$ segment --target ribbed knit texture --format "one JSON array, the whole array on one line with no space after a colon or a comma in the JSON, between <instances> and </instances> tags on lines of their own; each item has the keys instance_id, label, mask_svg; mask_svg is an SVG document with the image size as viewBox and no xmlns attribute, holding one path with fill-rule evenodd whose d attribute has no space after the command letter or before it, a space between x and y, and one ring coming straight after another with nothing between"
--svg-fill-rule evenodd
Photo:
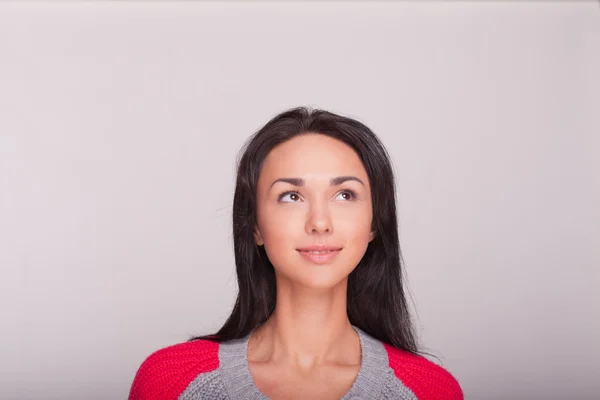
<instances>
[{"instance_id":1,"label":"ribbed knit texture","mask_svg":"<svg viewBox=\"0 0 600 400\"><path fill-rule=\"evenodd\" d=\"M199 399L222 400L270 400L267 396L260 392L252 378L248 365L247 356L248 341L252 333L243 338L218 344L204 340L183 343L161 349L150 355L141 365L135 377L130 391L129 400L195 400ZM463 400L463 393L458 383L452 375L443 368L421 356L416 356L379 341L358 328L354 327L359 335L362 353L362 360L358 375L349 390L340 400L376 399L393 400Z\"/></svg>"}]
</instances>

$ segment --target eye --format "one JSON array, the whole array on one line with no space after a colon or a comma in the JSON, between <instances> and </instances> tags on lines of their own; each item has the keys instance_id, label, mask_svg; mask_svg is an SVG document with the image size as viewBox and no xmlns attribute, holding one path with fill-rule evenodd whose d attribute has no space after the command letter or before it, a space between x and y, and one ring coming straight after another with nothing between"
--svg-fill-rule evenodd
<instances>
[{"instance_id":1,"label":"eye","mask_svg":"<svg viewBox=\"0 0 600 400\"><path fill-rule=\"evenodd\" d=\"M297 202L300 200L300 196L299 192L295 191L285 191L277 196L278 201L285 203ZM340 192L336 198L337 200L341 195L343 200L350 201L354 200L359 196L353 191L347 189ZM291 201L282 201L288 195Z\"/></svg>"},{"instance_id":2,"label":"eye","mask_svg":"<svg viewBox=\"0 0 600 400\"><path fill-rule=\"evenodd\" d=\"M297 201L299 198L300 197L298 192L296 191L287 191L282 193L277 196L279 202L280 201L281 202L283 198L289 195L292 200L293 201L283 201L284 203L293 202L297 202Z\"/></svg>"},{"instance_id":3,"label":"eye","mask_svg":"<svg viewBox=\"0 0 600 400\"><path fill-rule=\"evenodd\" d=\"M347 200L355 200L357 197L356 193L354 191L350 190L345 190L339 193L338 197L342 195L346 195L345 198Z\"/></svg>"}]
</instances>

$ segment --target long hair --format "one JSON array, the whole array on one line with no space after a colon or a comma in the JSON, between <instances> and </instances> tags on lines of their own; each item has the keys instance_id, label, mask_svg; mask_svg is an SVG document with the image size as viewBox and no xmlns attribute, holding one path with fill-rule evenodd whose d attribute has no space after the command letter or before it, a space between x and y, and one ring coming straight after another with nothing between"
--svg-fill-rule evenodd
<instances>
[{"instance_id":1,"label":"long hair","mask_svg":"<svg viewBox=\"0 0 600 400\"><path fill-rule=\"evenodd\" d=\"M237 298L231 314L216 334L193 337L189 341L202 339L220 342L245 337L270 317L276 305L276 284L274 267L269 260L263 246L258 246L254 239L256 220L256 198L257 184L263 161L274 147L298 135L315 133L326 135L344 142L356 151L367 172L371 188L373 215L372 229L375 234L360 262L348 277L347 298L347 312L350 323L379 340L414 354L419 354L418 345L403 286L403 262L400 250L396 209L395 181L392 167L388 153L376 135L366 126L359 121L323 110L300 107L282 112L273 118L246 141L237 160L237 175L233 206L233 236L238 288Z\"/></svg>"}]
</instances>

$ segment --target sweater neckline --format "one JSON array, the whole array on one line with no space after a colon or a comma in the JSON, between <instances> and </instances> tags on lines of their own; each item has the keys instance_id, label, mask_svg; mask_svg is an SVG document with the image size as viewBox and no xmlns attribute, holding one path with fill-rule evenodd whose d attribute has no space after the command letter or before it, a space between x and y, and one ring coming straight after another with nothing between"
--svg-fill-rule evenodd
<instances>
[{"instance_id":1,"label":"sweater neckline","mask_svg":"<svg viewBox=\"0 0 600 400\"><path fill-rule=\"evenodd\" d=\"M248 343L253 331L242 338L220 343L219 348L219 356L221 375L229 399L271 400L258 389L250 372L247 356ZM340 400L348 400L354 397L361 396L369 398L378 398L386 375L389 371L389 362L387 352L382 343L357 327L352 325L359 337L362 357L358 374L350 388Z\"/></svg>"}]
</instances>

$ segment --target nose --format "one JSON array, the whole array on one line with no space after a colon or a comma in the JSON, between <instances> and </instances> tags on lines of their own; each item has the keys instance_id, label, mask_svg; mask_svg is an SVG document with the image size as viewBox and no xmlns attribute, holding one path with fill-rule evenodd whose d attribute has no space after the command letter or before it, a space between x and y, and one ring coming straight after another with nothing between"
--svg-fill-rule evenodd
<instances>
[{"instance_id":1,"label":"nose","mask_svg":"<svg viewBox=\"0 0 600 400\"><path fill-rule=\"evenodd\" d=\"M331 219L329 214L325 207L319 209L313 208L307 220L306 229L308 234L331 234L333 229Z\"/></svg>"}]
</instances>

